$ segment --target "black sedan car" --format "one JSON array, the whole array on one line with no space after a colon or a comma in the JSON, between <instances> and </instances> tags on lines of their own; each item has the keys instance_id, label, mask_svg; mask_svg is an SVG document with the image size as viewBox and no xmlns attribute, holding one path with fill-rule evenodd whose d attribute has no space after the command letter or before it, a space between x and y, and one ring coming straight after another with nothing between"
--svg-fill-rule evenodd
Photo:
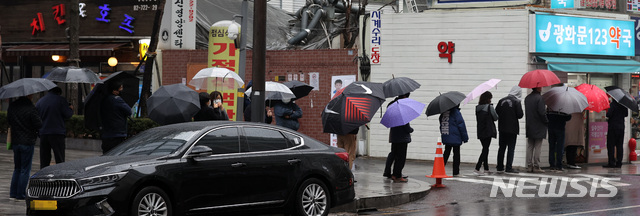
<instances>
[{"instance_id":1,"label":"black sedan car","mask_svg":"<svg viewBox=\"0 0 640 216\"><path fill-rule=\"evenodd\" d=\"M332 147L299 133L279 126L245 122L210 121L184 123L152 128L129 139L103 156L67 162L47 167L34 174L29 181L26 198L28 215L225 215L279 213L298 215L327 215L331 207L350 202L354 199L353 175L348 167L348 154L342 149Z\"/></svg>"}]
</instances>

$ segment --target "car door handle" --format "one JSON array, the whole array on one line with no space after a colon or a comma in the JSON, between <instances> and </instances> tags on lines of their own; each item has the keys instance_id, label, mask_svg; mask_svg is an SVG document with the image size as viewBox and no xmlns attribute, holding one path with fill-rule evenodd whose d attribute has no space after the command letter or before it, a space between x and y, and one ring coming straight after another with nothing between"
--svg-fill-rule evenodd
<instances>
[{"instance_id":1,"label":"car door handle","mask_svg":"<svg viewBox=\"0 0 640 216\"><path fill-rule=\"evenodd\" d=\"M239 162L237 163L232 164L230 165L234 168L237 168L246 166L246 164L244 163Z\"/></svg>"},{"instance_id":2,"label":"car door handle","mask_svg":"<svg viewBox=\"0 0 640 216\"><path fill-rule=\"evenodd\" d=\"M301 161L300 159L289 159L287 162L291 165L299 164Z\"/></svg>"}]
</instances>

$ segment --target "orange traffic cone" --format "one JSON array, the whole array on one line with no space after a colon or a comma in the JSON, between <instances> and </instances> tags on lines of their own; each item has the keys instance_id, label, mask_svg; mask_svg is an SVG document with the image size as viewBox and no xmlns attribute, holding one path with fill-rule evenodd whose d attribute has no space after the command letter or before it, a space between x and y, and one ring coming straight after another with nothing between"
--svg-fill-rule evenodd
<instances>
[{"instance_id":1,"label":"orange traffic cone","mask_svg":"<svg viewBox=\"0 0 640 216\"><path fill-rule=\"evenodd\" d=\"M451 178L451 176L447 176L445 171L443 155L442 143L438 140L436 152L436 156L434 162L433 168L432 175L426 175L426 177L431 178L436 178L436 184L432 185L432 187L444 187L446 186L442 184L442 178Z\"/></svg>"}]
</instances>

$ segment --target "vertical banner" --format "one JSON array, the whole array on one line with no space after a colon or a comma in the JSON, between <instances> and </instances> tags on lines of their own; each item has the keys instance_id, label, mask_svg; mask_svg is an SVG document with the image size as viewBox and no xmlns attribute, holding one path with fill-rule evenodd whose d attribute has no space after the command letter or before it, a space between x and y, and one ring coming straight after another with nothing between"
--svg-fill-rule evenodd
<instances>
[{"instance_id":1,"label":"vertical banner","mask_svg":"<svg viewBox=\"0 0 640 216\"><path fill-rule=\"evenodd\" d=\"M239 65L239 49L236 48L234 41L228 38L228 29L230 25L237 29L240 33L240 25L228 20L214 23L210 28L209 34L208 57L207 67L221 67L226 68L237 73ZM234 83L228 79L215 79L214 81L209 83L207 88L207 92L218 91L222 93L224 102L223 105L228 114L230 120L235 121L237 118L236 114L237 106L238 91Z\"/></svg>"},{"instance_id":2,"label":"vertical banner","mask_svg":"<svg viewBox=\"0 0 640 216\"><path fill-rule=\"evenodd\" d=\"M370 54L371 64L380 64L380 60L381 34L381 19L382 11L372 11L371 14L371 23L370 21L371 27L370 37L371 39Z\"/></svg>"},{"instance_id":3,"label":"vertical banner","mask_svg":"<svg viewBox=\"0 0 640 216\"><path fill-rule=\"evenodd\" d=\"M640 55L640 17L632 17L630 18L634 21L635 35L634 33L635 47L635 55L638 56Z\"/></svg>"},{"instance_id":4,"label":"vertical banner","mask_svg":"<svg viewBox=\"0 0 640 216\"><path fill-rule=\"evenodd\" d=\"M161 28L159 33L158 48L163 49L195 49L196 47L195 43L196 31L196 14L197 0L174 0L172 1L166 1L165 6L165 12L162 18Z\"/></svg>"},{"instance_id":5,"label":"vertical banner","mask_svg":"<svg viewBox=\"0 0 640 216\"><path fill-rule=\"evenodd\" d=\"M356 75L343 75L339 76L332 76L331 83L331 98L333 98L337 91L338 90L343 88L356 81ZM330 145L336 147L337 147L337 135L335 134L330 134Z\"/></svg>"},{"instance_id":6,"label":"vertical banner","mask_svg":"<svg viewBox=\"0 0 640 216\"><path fill-rule=\"evenodd\" d=\"M606 141L607 134L608 130L608 122L589 122L589 148L588 163L607 162L608 158L607 154Z\"/></svg>"}]
</instances>

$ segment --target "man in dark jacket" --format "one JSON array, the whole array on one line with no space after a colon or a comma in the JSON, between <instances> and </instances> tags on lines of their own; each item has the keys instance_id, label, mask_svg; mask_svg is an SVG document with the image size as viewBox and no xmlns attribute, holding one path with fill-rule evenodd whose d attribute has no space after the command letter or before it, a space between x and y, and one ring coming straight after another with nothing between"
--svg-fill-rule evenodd
<instances>
[{"instance_id":1,"label":"man in dark jacket","mask_svg":"<svg viewBox=\"0 0 640 216\"><path fill-rule=\"evenodd\" d=\"M10 199L24 200L25 198L26 187L29 179L34 151L34 148L39 129L42 127L42 122L37 110L30 99L31 95L18 98L17 100L10 103L7 112L7 119L8 123L11 128L11 132L12 146L14 154L14 170L10 187Z\"/></svg>"},{"instance_id":2,"label":"man in dark jacket","mask_svg":"<svg viewBox=\"0 0 640 216\"><path fill-rule=\"evenodd\" d=\"M68 120L73 115L72 105L69 104L65 98L61 96L62 92L61 88L55 87L48 92L44 97L38 100L36 107L43 122L43 125L39 132L40 138L40 167L41 169L50 165L51 159L51 152L53 149L54 158L57 165L65 161L65 141L66 133L65 120Z\"/></svg>"},{"instance_id":3,"label":"man in dark jacket","mask_svg":"<svg viewBox=\"0 0 640 216\"><path fill-rule=\"evenodd\" d=\"M546 116L546 110L544 101L541 95L541 87L531 89L533 90L525 99L526 121L526 131L527 143L526 156L525 160L527 165L527 170L530 172L545 173L540 167L540 159L542 140L546 137L548 120Z\"/></svg>"},{"instance_id":4,"label":"man in dark jacket","mask_svg":"<svg viewBox=\"0 0 640 216\"><path fill-rule=\"evenodd\" d=\"M115 147L126 139L127 135L127 119L132 113L131 109L119 95L123 88L122 82L116 82L110 82L108 86L108 94L102 101L103 106L101 112L101 117L102 127L101 134L103 154Z\"/></svg>"},{"instance_id":5,"label":"man in dark jacket","mask_svg":"<svg viewBox=\"0 0 640 216\"><path fill-rule=\"evenodd\" d=\"M274 112L276 119L276 124L280 126L286 127L296 131L299 129L300 125L298 119L302 117L303 113L299 106L297 105L289 99L290 100L284 100L281 102L276 102L274 106Z\"/></svg>"},{"instance_id":6,"label":"man in dark jacket","mask_svg":"<svg viewBox=\"0 0 640 216\"><path fill-rule=\"evenodd\" d=\"M519 86L514 86L506 97L502 98L497 104L496 111L498 115L498 131L500 132L499 139L499 145L497 163L497 171L500 172L504 171L512 173L518 173L512 167L514 156L516 142L520 127L518 118L519 120L524 116L520 99L522 90ZM506 171L504 168L504 155L507 148L507 156Z\"/></svg>"},{"instance_id":7,"label":"man in dark jacket","mask_svg":"<svg viewBox=\"0 0 640 216\"><path fill-rule=\"evenodd\" d=\"M607 148L608 164L602 167L609 168L621 168L623 156L623 147L624 137L625 123L624 119L628 114L628 110L623 106L615 100L611 99L610 107L607 111L606 116L608 119Z\"/></svg>"}]
</instances>

